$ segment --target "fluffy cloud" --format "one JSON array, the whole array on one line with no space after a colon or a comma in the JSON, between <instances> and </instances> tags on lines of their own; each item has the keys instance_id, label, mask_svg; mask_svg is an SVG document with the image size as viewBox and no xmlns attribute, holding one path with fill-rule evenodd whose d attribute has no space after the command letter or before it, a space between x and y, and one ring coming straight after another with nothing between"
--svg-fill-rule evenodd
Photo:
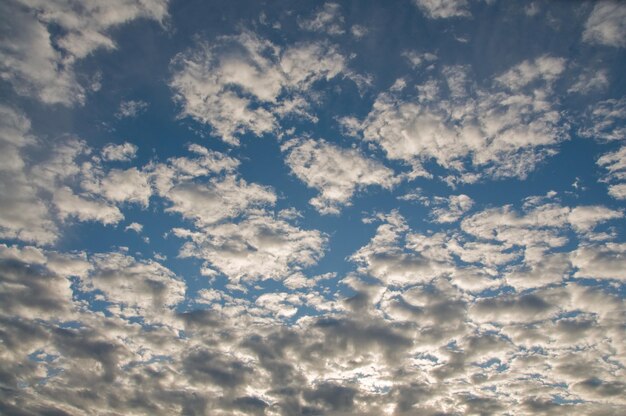
<instances>
[{"instance_id":1,"label":"fluffy cloud","mask_svg":"<svg viewBox=\"0 0 626 416\"><path fill-rule=\"evenodd\" d=\"M407 226L403 217L395 212L385 218L385 223L379 226L375 235L368 244L361 248L351 256L351 260L357 263L361 273L368 274L377 278L390 285L407 285L426 282L449 271L449 266L436 256L430 256L422 250L405 250Z\"/></svg>"},{"instance_id":2,"label":"fluffy cloud","mask_svg":"<svg viewBox=\"0 0 626 416\"><path fill-rule=\"evenodd\" d=\"M474 202L470 197L464 194L452 195L446 198L437 197L432 200L437 204L441 203L445 206L438 206L433 209L431 214L434 218L434 221L438 223L447 223L456 221L472 208Z\"/></svg>"},{"instance_id":3,"label":"fluffy cloud","mask_svg":"<svg viewBox=\"0 0 626 416\"><path fill-rule=\"evenodd\" d=\"M626 7L619 2L609 1L601 1L596 3L585 24L585 29L583 33L583 40L589 43L606 45L616 47L626 47L626 24L624 23L626 19Z\"/></svg>"},{"instance_id":4,"label":"fluffy cloud","mask_svg":"<svg viewBox=\"0 0 626 416\"><path fill-rule=\"evenodd\" d=\"M554 146L568 137L561 121L561 116L554 103L551 85L565 69L564 59L542 56L534 60L522 62L494 79L490 89L480 89L467 82L466 73L469 69L465 67L449 67L442 69L447 82L446 88L435 81L436 88L429 94L420 94L416 97L404 98L403 88L380 94L376 100L370 113L361 124L364 140L380 145L389 159L402 161L413 166L416 175L424 175L422 164L432 160L451 173L447 181L474 182L484 177L524 177L547 156L554 152ZM447 90L449 98L442 94Z\"/></svg>"},{"instance_id":5,"label":"fluffy cloud","mask_svg":"<svg viewBox=\"0 0 626 416\"><path fill-rule=\"evenodd\" d=\"M575 274L576 277L585 278L610 279L615 279L622 280L626 279L625 269L626 263L625 252L626 254L626 245L614 243L605 243L607 244L596 246L582 246L572 253L572 264L578 269Z\"/></svg>"},{"instance_id":6,"label":"fluffy cloud","mask_svg":"<svg viewBox=\"0 0 626 416\"><path fill-rule=\"evenodd\" d=\"M110 29L139 18L152 19L161 22L167 17L167 0L132 1L120 0L108 2L104 6L94 1L85 2L80 8L73 7L72 1L64 0L51 1L33 0L16 0L3 3L1 11L3 38L8 40L0 45L0 77L10 82L19 94L33 97L45 103L71 105L77 103L82 104L85 99L85 88L79 83L74 70L75 63L98 49L112 49L117 46L108 33Z\"/></svg>"},{"instance_id":7,"label":"fluffy cloud","mask_svg":"<svg viewBox=\"0 0 626 416\"><path fill-rule=\"evenodd\" d=\"M46 120L49 115L89 115L101 102L79 109L51 111L27 100L33 123L18 110L0 106L0 237L8 241L0 242L0 414L298 415L378 415L545 414L622 415L625 407L626 332L624 209L591 185L592 171L563 171L546 182L537 177L520 185L519 180L556 149L571 131L605 142L599 155L589 155L576 169L593 167L594 157L612 196L619 198L624 184L623 99L610 99L591 105L579 120L569 103L589 97L563 94L572 84L603 84L576 64L543 54L488 77L476 77L461 55L439 48L440 54L404 53L414 71L382 93L324 81L338 76L355 77L346 67L348 58L330 43L292 43L286 28L296 29L299 41L341 32L335 39L353 47L349 26L358 16L328 3L315 10L273 11L263 6L276 25L261 19L266 39L247 32L197 42L172 62L171 89L179 95L180 113L206 123L229 143L212 143L214 150L195 144L162 148L144 166L135 163L139 148L113 136L103 149L75 136L54 134L65 120ZM22 22L38 22L42 41L70 64L54 66L58 78L33 87L49 101L64 102L71 85L81 90L67 102L78 103L86 90L76 82L79 58L114 46L110 34L122 15L133 16L156 5L152 18L165 14L164 2L117 0L106 6L62 1L12 0L0 7L10 12L20 3L37 7L18 9L2 27L14 38L33 36L33 25L17 29ZM320 212L340 211L351 203L357 206L343 217L307 216L293 207L282 175L255 175L266 161L247 158L284 157L286 169L314 194L313 204ZM349 147L342 141L314 140L304 131L320 120L333 136L327 117L341 117L347 110L353 115L340 120L346 133L362 134L365 143ZM435 18L469 16L470 0L454 2L420 2L425 15ZM488 184L463 184L450 193L431 180L439 177L451 185L503 177L516 178L501 184L509 191L493 193ZM231 146L246 135L279 135L277 142L257 153L257 145ZM413 171L397 174L374 156L381 151ZM391 61L384 62L374 87L397 75ZM537 5L518 8L516 17L538 22ZM101 238L99 224L70 230L73 220L114 225ZM383 199L368 198L367 207L358 207L358 193L374 188ZM561 177L581 176L575 191L556 187ZM325 94L341 94L342 99L314 115ZM548 186L557 190L517 200L519 192ZM116 116L129 115L142 107L126 101ZM171 34L174 47L190 33L177 27ZM486 59L475 72L485 74L494 62ZM378 42L374 24L363 41ZM363 208L363 226L354 225L354 214ZM592 53L609 66L604 47ZM464 24L452 29L463 36L472 28ZM545 3L541 15L558 17ZM150 243L138 244L144 226ZM3 42L3 51L26 43ZM113 243L120 248L110 252L96 252ZM4 77L6 89L18 81ZM568 168L555 158L553 168ZM114 118L116 107L103 110ZM50 69L40 62L42 77Z\"/></svg>"},{"instance_id":8,"label":"fluffy cloud","mask_svg":"<svg viewBox=\"0 0 626 416\"><path fill-rule=\"evenodd\" d=\"M303 230L279 219L260 213L251 215L239 222L215 225L203 228L201 232L194 233L179 229L174 231L179 237L191 238L191 242L182 246L181 255L185 257L192 256L204 259L213 267L234 281L245 280L262 280L269 279L282 280L304 267L314 265L321 258L328 238L317 230Z\"/></svg>"},{"instance_id":9,"label":"fluffy cloud","mask_svg":"<svg viewBox=\"0 0 626 416\"><path fill-rule=\"evenodd\" d=\"M292 214L283 212L274 215L268 210L276 203L277 197L270 187L248 182L238 176L236 169L239 164L237 160L193 144L190 148L198 156L194 157L171 158L167 163L152 167L155 184L159 194L171 204L165 211L179 214L193 222L194 229L175 228L173 232L177 237L189 239L180 250L180 256L201 258L206 261L204 272L209 275L222 273L234 282L272 279L282 280L305 267L313 265L323 256L328 237L316 230L304 230L289 223Z\"/></svg>"},{"instance_id":10,"label":"fluffy cloud","mask_svg":"<svg viewBox=\"0 0 626 416\"><path fill-rule=\"evenodd\" d=\"M320 195L312 199L310 203L323 214L338 214L342 205L350 205L350 199L357 190L373 185L377 185L388 189L394 186L398 181L392 170L372 159L368 158L356 149L345 149L329 143L323 140L303 139L296 139L285 142L282 146L282 150L286 153L286 163L294 174L307 185L320 191Z\"/></svg>"},{"instance_id":11,"label":"fluffy cloud","mask_svg":"<svg viewBox=\"0 0 626 416\"><path fill-rule=\"evenodd\" d=\"M10 238L43 244L54 242L57 236L57 227L53 221L46 205L37 195L37 188L33 185L22 153L25 147L35 144L36 140L30 133L30 121L23 115L8 107L0 106L0 189L2 196L0 204L0 237L5 238Z\"/></svg>"},{"instance_id":12,"label":"fluffy cloud","mask_svg":"<svg viewBox=\"0 0 626 416\"><path fill-rule=\"evenodd\" d=\"M468 4L467 0L453 0L449 1L443 0L414 0L414 2L427 17L433 19L437 19L457 17L467 17L471 16L468 10Z\"/></svg>"},{"instance_id":13,"label":"fluffy cloud","mask_svg":"<svg viewBox=\"0 0 626 416\"><path fill-rule=\"evenodd\" d=\"M167 268L154 261L139 261L126 255L118 253L99 254L93 257L93 270L81 279L82 289L86 291L100 291L109 305L108 310L124 317L141 317L147 322L161 322L165 320L167 312L184 299L186 287L185 283Z\"/></svg>"},{"instance_id":14,"label":"fluffy cloud","mask_svg":"<svg viewBox=\"0 0 626 416\"><path fill-rule=\"evenodd\" d=\"M238 144L240 134L249 133L259 136L276 131L278 123L277 118L292 114L308 115L306 94L313 84L324 79L329 80L346 71L346 60L337 50L335 46L324 43L304 43L282 48L250 32L244 32L236 36L223 37L217 44L198 43L196 47L178 55L172 62L174 74L170 84L175 93L175 100L181 105L181 116L188 116L202 123L211 125L214 135L231 144Z\"/></svg>"},{"instance_id":15,"label":"fluffy cloud","mask_svg":"<svg viewBox=\"0 0 626 416\"><path fill-rule=\"evenodd\" d=\"M104 160L107 161L129 161L135 158L138 147L132 143L127 142L118 145L114 144L108 144L104 146L101 153Z\"/></svg>"},{"instance_id":16,"label":"fluffy cloud","mask_svg":"<svg viewBox=\"0 0 626 416\"><path fill-rule=\"evenodd\" d=\"M115 206L102 201L94 200L77 195L68 187L63 187L56 190L54 194L53 201L62 220L71 217L75 217L80 221L99 221L106 225L115 224L122 220L124 217L120 210Z\"/></svg>"},{"instance_id":17,"label":"fluffy cloud","mask_svg":"<svg viewBox=\"0 0 626 416\"><path fill-rule=\"evenodd\" d=\"M251 208L267 205L273 205L276 200L275 194L269 188L254 184L248 184L245 180L230 176L223 179L214 179L207 183L181 183L171 188L163 195L173 203L167 211L180 213L186 218L195 220L197 224L202 225L212 224L228 218L232 218L242 214Z\"/></svg>"},{"instance_id":18,"label":"fluffy cloud","mask_svg":"<svg viewBox=\"0 0 626 416\"><path fill-rule=\"evenodd\" d=\"M626 139L626 127L623 126L623 121L626 120L626 97L619 99L610 99L596 103L590 106L585 113L579 130L579 134L584 137L604 141L622 140Z\"/></svg>"},{"instance_id":19,"label":"fluffy cloud","mask_svg":"<svg viewBox=\"0 0 626 416\"><path fill-rule=\"evenodd\" d=\"M149 106L147 102L139 100L131 100L127 101L122 101L119 106L118 110L115 115L118 118L132 118L136 117L147 110Z\"/></svg>"},{"instance_id":20,"label":"fluffy cloud","mask_svg":"<svg viewBox=\"0 0 626 416\"><path fill-rule=\"evenodd\" d=\"M597 164L603 167L608 171L607 182L611 183L609 186L609 194L616 199L626 199L626 183L623 182L626 178L626 146L624 146L613 152L609 152L603 155L597 160Z\"/></svg>"},{"instance_id":21,"label":"fluffy cloud","mask_svg":"<svg viewBox=\"0 0 626 416\"><path fill-rule=\"evenodd\" d=\"M344 27L344 19L341 13L339 4L333 3L326 3L309 19L303 19L299 21L299 25L302 29L310 31L324 32L333 35L340 35L345 33Z\"/></svg>"}]
</instances>

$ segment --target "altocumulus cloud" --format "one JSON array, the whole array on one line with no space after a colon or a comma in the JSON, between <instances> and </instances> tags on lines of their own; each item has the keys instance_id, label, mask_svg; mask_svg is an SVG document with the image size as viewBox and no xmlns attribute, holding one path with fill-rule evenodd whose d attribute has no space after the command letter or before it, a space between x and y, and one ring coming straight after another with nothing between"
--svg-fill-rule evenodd
<instances>
[{"instance_id":1,"label":"altocumulus cloud","mask_svg":"<svg viewBox=\"0 0 626 416\"><path fill-rule=\"evenodd\" d=\"M360 1L244 3L151 0L69 1L8 0L0 5L0 338L0 413L10 415L538 415L623 415L626 411L626 286L626 89L620 77L626 62L624 4L612 1L555 3L454 0Z\"/></svg>"}]
</instances>

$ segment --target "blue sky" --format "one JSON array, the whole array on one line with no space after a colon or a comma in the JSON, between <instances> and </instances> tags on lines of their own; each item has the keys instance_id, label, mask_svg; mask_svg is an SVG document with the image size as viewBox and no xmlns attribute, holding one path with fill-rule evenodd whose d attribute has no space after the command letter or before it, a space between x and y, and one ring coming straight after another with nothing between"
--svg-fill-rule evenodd
<instances>
[{"instance_id":1,"label":"blue sky","mask_svg":"<svg viewBox=\"0 0 626 416\"><path fill-rule=\"evenodd\" d=\"M458 0L303 2L141 0L87 1L6 0L0 7L0 340L4 346L0 366L0 414L315 415L526 415L547 414L622 415L625 407L626 158L626 6L623 2Z\"/></svg>"}]
</instances>

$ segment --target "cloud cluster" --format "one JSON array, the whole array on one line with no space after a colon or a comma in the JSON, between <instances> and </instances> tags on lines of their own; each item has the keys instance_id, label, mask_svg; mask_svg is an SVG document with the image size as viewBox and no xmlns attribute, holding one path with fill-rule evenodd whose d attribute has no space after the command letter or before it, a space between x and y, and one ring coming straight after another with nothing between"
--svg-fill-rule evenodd
<instances>
[{"instance_id":1,"label":"cloud cluster","mask_svg":"<svg viewBox=\"0 0 626 416\"><path fill-rule=\"evenodd\" d=\"M212 134L225 142L206 146L173 141L165 156L141 162L147 151L119 138L100 146L70 134L52 138L37 129L42 115L27 116L10 105L0 105L0 349L0 413L22 415L343 415L623 415L626 408L626 299L626 246L621 235L626 211L619 203L626 198L626 100L604 96L577 116L561 103L607 92L613 70L580 70L576 62L546 54L521 58L516 65L478 80L480 69L438 55L399 48L398 59L407 59L413 72L384 91L352 91L354 100L314 114L327 95L345 93L336 78L365 82L348 68L348 60L360 61L330 41L292 41L263 15L259 20L269 34L267 39L246 29L208 41L199 37L172 60L169 83L180 115L210 126ZM162 23L168 18L167 0L116 0L109 2L58 0L8 0L0 5L0 77L19 92L47 104L81 104L88 88L78 81L79 61L96 51L115 48L111 30L140 17ZM578 188L520 196L522 179L557 150L572 131L604 148L592 159L609 194ZM348 33L366 43L378 36L376 26L347 26L359 13L344 17L345 4L326 3L313 10L280 12L301 39L327 39L354 44ZM291 204L281 174L270 184L250 173L248 156L258 148L237 145L244 137L274 135L279 145L262 149L285 161L277 167L296 178L319 214L308 219ZM593 4L579 39L592 45L623 47L623 5L602 0ZM470 0L412 0L427 19L417 23L440 25L449 17L462 26L471 20ZM108 115L119 124L148 110L147 102L115 99ZM315 134L306 131L320 116L338 121L344 132L363 139L349 147L344 140L312 139L336 134L331 123ZM494 195L483 181L508 178L515 190ZM375 189L381 198L359 208L359 194ZM518 11L536 19L540 7L534 3ZM98 222L75 232L64 233L77 222ZM447 193L433 177L459 188ZM527 185L546 192L541 178ZM361 226L350 220L361 211Z\"/></svg>"},{"instance_id":2,"label":"cloud cluster","mask_svg":"<svg viewBox=\"0 0 626 416\"><path fill-rule=\"evenodd\" d=\"M601 1L596 3L585 24L585 29L582 37L585 42L616 47L626 47L626 23L624 23L626 19L626 6L622 3L614 1Z\"/></svg>"},{"instance_id":3,"label":"cloud cluster","mask_svg":"<svg viewBox=\"0 0 626 416\"><path fill-rule=\"evenodd\" d=\"M223 36L218 42L210 44L201 41L194 47L178 55L172 63L174 73L170 85L181 108L181 116L187 116L211 126L213 134L228 143L238 144L240 135L248 133L258 136L277 132L279 119L286 117L297 117L316 120L309 112L311 101L308 90L318 81L331 79L347 72L347 60L334 45L322 42L300 43L283 48L250 32L245 31L235 36Z\"/></svg>"},{"instance_id":4,"label":"cloud cluster","mask_svg":"<svg viewBox=\"0 0 626 416\"><path fill-rule=\"evenodd\" d=\"M36 98L44 103L70 105L84 103L86 93L85 88L79 81L74 69L76 62L86 57L98 49L113 49L117 47L109 33L110 29L140 18L151 19L162 23L167 17L168 0L120 0L110 1L103 5L96 1L83 2L79 8L71 0L10 0L1 4L2 28L4 40L0 46L0 78L10 82L19 94Z\"/></svg>"},{"instance_id":5,"label":"cloud cluster","mask_svg":"<svg viewBox=\"0 0 626 416\"><path fill-rule=\"evenodd\" d=\"M285 161L293 173L308 186L318 190L320 194L309 202L323 214L339 214L341 205L349 205L352 195L358 190L368 186L377 185L390 190L399 180L392 170L376 160L367 157L355 149L346 149L329 143L324 140L302 139L293 139L283 143L281 148L286 154Z\"/></svg>"},{"instance_id":6,"label":"cloud cluster","mask_svg":"<svg viewBox=\"0 0 626 416\"><path fill-rule=\"evenodd\" d=\"M234 282L271 279L282 280L303 268L316 264L323 254L327 240L324 234L316 230L304 230L289 223L289 215L285 216L271 212L271 208L276 202L277 196L270 187L250 183L239 177L236 170L239 161L222 154L193 144L191 150L197 153L199 157L186 157L174 158L165 163L153 167L156 187L159 195L170 203L165 211L177 213L194 224L193 228L174 228L174 236L188 240L182 247L180 253L181 257L196 257L206 261L204 273L210 275L222 273Z\"/></svg>"},{"instance_id":7,"label":"cloud cluster","mask_svg":"<svg viewBox=\"0 0 626 416\"><path fill-rule=\"evenodd\" d=\"M442 0L413 0L420 10L430 19L441 19L457 17L469 17L471 15L468 9L469 4L467 0L454 0L450 1Z\"/></svg>"},{"instance_id":8,"label":"cloud cluster","mask_svg":"<svg viewBox=\"0 0 626 416\"><path fill-rule=\"evenodd\" d=\"M620 215L600 207L563 207L539 199L528 202L522 214L503 209L466 215L460 227L428 236L412 230L396 211L376 218L382 222L371 241L352 257L363 266L357 271L377 279L350 275L341 280L351 293L346 297L336 293L322 316L303 315L288 325L302 307L321 303L312 299L323 279L304 290L268 292L254 297L242 297L227 290L204 289L195 296L196 309L178 311L187 287L173 272L153 261L138 260L121 253L60 253L28 247L1 246L3 310L0 314L1 340L10 348L3 354L2 379L7 394L2 406L4 412L25 411L78 413L85 409L105 409L109 412L284 415L301 413L391 415L458 413L496 414L513 411L522 415L563 412L618 414L625 404L621 368L625 359L623 324L624 300L604 288L576 282L576 278L623 279L623 246L618 244L589 241L596 225ZM242 269L222 256L214 266L230 272L257 270L267 276L268 257L287 243L269 230L267 219L249 215L242 223L222 225L239 228L223 234L229 238L261 244L266 250ZM582 243L574 250L531 257L531 248L545 244L536 233L558 233L567 226L577 228ZM452 260L479 241L507 253L506 241L526 246L522 261L464 257L460 264ZM563 265L572 279L511 287L512 278L537 281ZM92 302L103 302L106 314L93 312L75 294L93 293ZM501 287L511 288L497 296L482 292ZM253 238L242 233L264 226ZM487 264L495 265L492 276L485 272ZM563 247L562 242L552 241L554 248Z\"/></svg>"},{"instance_id":9,"label":"cloud cluster","mask_svg":"<svg viewBox=\"0 0 626 416\"><path fill-rule=\"evenodd\" d=\"M449 66L442 69L442 80L432 79L417 87L418 94L405 93L406 82L401 82L378 96L369 114L355 129L361 131L364 140L380 146L389 159L401 161L413 167L414 175L429 176L422 166L432 161L448 171L447 181L472 183L487 177L513 177L524 178L547 156L554 153L554 147L567 137L567 130L558 108L558 102L552 91L552 84L565 69L565 59L548 56L541 56L533 60L526 60L495 77L489 88L480 88L469 81L468 74L469 68L464 66Z\"/></svg>"},{"instance_id":10,"label":"cloud cluster","mask_svg":"<svg viewBox=\"0 0 626 416\"><path fill-rule=\"evenodd\" d=\"M345 33L344 27L344 19L341 13L340 5L336 3L325 3L311 18L299 20L299 26L304 30L327 33L331 35L340 35Z\"/></svg>"}]
</instances>

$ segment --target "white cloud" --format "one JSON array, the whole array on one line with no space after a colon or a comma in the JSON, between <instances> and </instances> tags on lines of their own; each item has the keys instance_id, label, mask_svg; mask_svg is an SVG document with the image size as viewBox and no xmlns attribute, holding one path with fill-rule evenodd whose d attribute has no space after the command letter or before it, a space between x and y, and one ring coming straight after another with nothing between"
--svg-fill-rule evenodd
<instances>
[{"instance_id":1,"label":"white cloud","mask_svg":"<svg viewBox=\"0 0 626 416\"><path fill-rule=\"evenodd\" d=\"M490 208L466 218L462 221L461 228L467 233L485 240L495 240L512 245L531 247L559 247L566 243L567 239L562 233L568 227L579 233L580 237L588 237L593 236L593 230L598 224L614 219L623 218L623 212L614 210L601 206L580 206L571 208L551 203L530 208L522 216L510 206L495 208Z\"/></svg>"},{"instance_id":2,"label":"white cloud","mask_svg":"<svg viewBox=\"0 0 626 416\"><path fill-rule=\"evenodd\" d=\"M109 1L104 5L91 1L82 4L82 7L73 7L72 1L64 0L49 1L41 0L20 0L3 3L0 14L3 18L4 40L0 46L0 77L10 82L19 94L34 97L47 104L59 103L64 105L81 104L85 101L85 89L78 81L74 69L75 63L98 49L112 49L116 47L115 43L108 33L110 29L139 18L147 18L162 22L167 16L167 0L128 1L124 0Z\"/></svg>"},{"instance_id":3,"label":"white cloud","mask_svg":"<svg viewBox=\"0 0 626 416\"><path fill-rule=\"evenodd\" d=\"M581 246L572 253L571 260L573 265L578 269L573 276L580 278L613 279L626 280L626 244L607 243L606 244L597 246Z\"/></svg>"},{"instance_id":4,"label":"white cloud","mask_svg":"<svg viewBox=\"0 0 626 416\"><path fill-rule=\"evenodd\" d=\"M139 234L143 231L143 225L136 222L132 222L132 223L125 227L124 230L124 231L128 231L130 230L135 232Z\"/></svg>"},{"instance_id":5,"label":"white cloud","mask_svg":"<svg viewBox=\"0 0 626 416\"><path fill-rule=\"evenodd\" d=\"M275 204L276 196L271 189L257 184L250 184L233 176L228 176L222 179L214 178L205 183L192 183L186 182L178 184L160 194L172 203L165 211L181 213L185 218L194 220L198 226L210 225L242 214L251 209Z\"/></svg>"},{"instance_id":6,"label":"white cloud","mask_svg":"<svg viewBox=\"0 0 626 416\"><path fill-rule=\"evenodd\" d=\"M601 44L616 47L626 47L626 7L623 3L611 1L598 1L595 5L585 24L585 29L583 33L583 41L594 44Z\"/></svg>"},{"instance_id":7,"label":"white cloud","mask_svg":"<svg viewBox=\"0 0 626 416\"><path fill-rule=\"evenodd\" d=\"M517 65L501 75L495 78L497 82L513 90L518 90L538 80L544 81L548 83L554 82L565 70L566 60L562 58L557 58L545 55L531 61L527 60Z\"/></svg>"},{"instance_id":8,"label":"white cloud","mask_svg":"<svg viewBox=\"0 0 626 416\"><path fill-rule=\"evenodd\" d=\"M607 89L609 85L609 80L608 71L604 68L599 70L591 70L583 72L579 75L575 82L567 91L568 93L587 94L596 91L602 91Z\"/></svg>"},{"instance_id":9,"label":"white cloud","mask_svg":"<svg viewBox=\"0 0 626 416\"><path fill-rule=\"evenodd\" d=\"M384 150L388 158L414 165L433 160L450 172L447 182L474 182L485 177L524 177L546 157L554 152L554 146L567 137L567 130L562 126L560 112L556 109L550 85L564 69L564 60L543 56L533 61L525 61L496 78L491 88L483 90L464 84L467 68L459 72L458 68L449 73L449 89L454 99L450 101L441 96L441 88L431 89L432 94L419 96L409 101L396 92L380 93L371 111L361 125L364 139L377 144Z\"/></svg>"},{"instance_id":10,"label":"white cloud","mask_svg":"<svg viewBox=\"0 0 626 416\"><path fill-rule=\"evenodd\" d=\"M125 170L111 169L102 180L98 188L97 192L102 194L107 199L114 202L126 202L137 203L147 207L152 191L151 187L148 181L148 175L140 171L136 168L132 168Z\"/></svg>"},{"instance_id":11,"label":"white cloud","mask_svg":"<svg viewBox=\"0 0 626 416\"><path fill-rule=\"evenodd\" d=\"M0 237L5 238L17 239L42 244L49 244L56 240L58 230L52 219L44 202L38 196L37 187L33 185L27 166L22 154L25 148L36 143L35 139L30 134L30 121L23 115L8 107L0 106L0 195Z\"/></svg>"},{"instance_id":12,"label":"white cloud","mask_svg":"<svg viewBox=\"0 0 626 416\"><path fill-rule=\"evenodd\" d=\"M318 231L301 229L281 220L261 212L251 215L237 223L225 223L204 227L201 232L189 232L179 229L173 230L179 237L192 239L181 250L181 256L202 258L233 281L246 280L284 279L305 267L313 265L320 259L325 249L327 237Z\"/></svg>"},{"instance_id":13,"label":"white cloud","mask_svg":"<svg viewBox=\"0 0 626 416\"><path fill-rule=\"evenodd\" d=\"M62 187L54 191L53 201L58 211L59 216L62 220L71 217L75 217L80 221L99 221L106 225L116 224L120 221L124 219L124 216L118 208L103 201L89 199L76 194L68 187Z\"/></svg>"},{"instance_id":14,"label":"white cloud","mask_svg":"<svg viewBox=\"0 0 626 416\"><path fill-rule=\"evenodd\" d=\"M438 58L435 54L431 53L418 53L414 51L406 51L402 53L402 56L406 58L415 70L423 65L429 65L438 59Z\"/></svg>"},{"instance_id":15,"label":"white cloud","mask_svg":"<svg viewBox=\"0 0 626 416\"><path fill-rule=\"evenodd\" d=\"M120 253L95 254L92 258L94 269L85 277L81 279L82 289L87 290L98 290L103 292L107 301L112 303L107 307L111 311L125 317L142 317L148 322L168 322L165 314L184 299L186 284L170 270L158 263L151 260L141 261Z\"/></svg>"},{"instance_id":16,"label":"white cloud","mask_svg":"<svg viewBox=\"0 0 626 416\"><path fill-rule=\"evenodd\" d=\"M406 234L408 228L403 217L395 212L384 218L385 223L378 227L375 235L368 244L362 247L349 258L357 264L359 272L373 276L390 285L404 286L414 284L427 282L451 270L449 266L436 256L429 256L427 251L418 248L407 250Z\"/></svg>"},{"instance_id":17,"label":"white cloud","mask_svg":"<svg viewBox=\"0 0 626 416\"><path fill-rule=\"evenodd\" d=\"M626 96L619 99L610 99L590 105L583 117L582 121L582 125L578 133L582 136L588 138L605 141L622 140L626 139L626 127L622 124L626 118Z\"/></svg>"},{"instance_id":18,"label":"white cloud","mask_svg":"<svg viewBox=\"0 0 626 416\"><path fill-rule=\"evenodd\" d=\"M331 35L340 35L345 33L344 27L344 19L341 14L340 5L336 3L325 3L322 7L318 9L312 18L306 19L300 19L298 25L304 30L327 33Z\"/></svg>"},{"instance_id":19,"label":"white cloud","mask_svg":"<svg viewBox=\"0 0 626 416\"><path fill-rule=\"evenodd\" d=\"M339 214L342 205L350 205L350 200L355 192L368 186L377 185L387 189L392 188L398 181L392 170L386 167L381 163L367 157L355 149L345 149L329 143L324 140L302 139L296 139L285 142L282 146L282 150L286 153L286 163L294 174L308 186L318 190L321 193L309 202L323 214Z\"/></svg>"},{"instance_id":20,"label":"white cloud","mask_svg":"<svg viewBox=\"0 0 626 416\"><path fill-rule=\"evenodd\" d=\"M471 15L468 9L468 4L467 0L413 0L414 2L427 17L433 19L437 19L457 17L469 17Z\"/></svg>"},{"instance_id":21,"label":"white cloud","mask_svg":"<svg viewBox=\"0 0 626 416\"><path fill-rule=\"evenodd\" d=\"M472 208L474 202L470 197L464 194L452 195L447 198L443 198L443 202L447 204L447 206L437 207L432 210L431 214L434 218L434 222L443 223L455 222L465 213ZM437 201L436 197L434 201Z\"/></svg>"},{"instance_id":22,"label":"white cloud","mask_svg":"<svg viewBox=\"0 0 626 416\"><path fill-rule=\"evenodd\" d=\"M135 158L138 147L134 144L127 142L123 142L125 143L117 145L111 143L104 146L101 153L104 160L107 161L129 161Z\"/></svg>"},{"instance_id":23,"label":"white cloud","mask_svg":"<svg viewBox=\"0 0 626 416\"><path fill-rule=\"evenodd\" d=\"M622 146L621 148L613 152L609 152L604 154L595 162L600 166L604 167L608 172L606 181L610 183L609 188L609 194L613 197L621 200L626 199L626 172L626 146Z\"/></svg>"},{"instance_id":24,"label":"white cloud","mask_svg":"<svg viewBox=\"0 0 626 416\"><path fill-rule=\"evenodd\" d=\"M175 93L175 99L181 106L181 115L191 117L200 122L211 125L214 134L230 144L238 144L240 135L248 133L260 136L277 130L277 117L283 117L289 114L310 116L302 106L307 104L301 98L306 96L308 89L316 82L323 79L331 79L345 71L347 62L334 46L324 43L309 43L299 44L282 49L269 41L261 38L250 32L244 32L236 36L221 37L218 43L211 45L200 42L193 48L173 59L174 76L169 84ZM289 101L300 104L288 107L283 104Z\"/></svg>"},{"instance_id":25,"label":"white cloud","mask_svg":"<svg viewBox=\"0 0 626 416\"><path fill-rule=\"evenodd\" d=\"M126 101L122 101L119 106L118 110L115 115L118 118L134 118L143 113L148 109L149 105L147 102L139 100L130 100Z\"/></svg>"},{"instance_id":26,"label":"white cloud","mask_svg":"<svg viewBox=\"0 0 626 416\"><path fill-rule=\"evenodd\" d=\"M353 37L357 39L361 39L362 38L369 32L367 28L361 25L354 25L350 27L350 32Z\"/></svg>"},{"instance_id":27,"label":"white cloud","mask_svg":"<svg viewBox=\"0 0 626 416\"><path fill-rule=\"evenodd\" d=\"M546 286L547 285L559 283L568 276L571 269L571 264L566 253L554 253L541 256L539 259L528 261L524 264L520 266L514 266L510 271L505 274L506 283L519 291Z\"/></svg>"}]
</instances>

